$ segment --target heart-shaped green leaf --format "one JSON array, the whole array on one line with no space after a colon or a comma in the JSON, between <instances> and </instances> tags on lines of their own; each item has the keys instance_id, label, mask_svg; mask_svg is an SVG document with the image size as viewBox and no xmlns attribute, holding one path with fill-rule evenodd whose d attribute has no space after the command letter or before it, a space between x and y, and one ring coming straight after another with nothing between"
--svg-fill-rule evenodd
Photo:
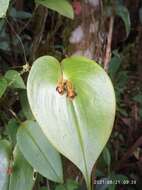
<instances>
[{"instance_id":1,"label":"heart-shaped green leaf","mask_svg":"<svg viewBox=\"0 0 142 190\"><path fill-rule=\"evenodd\" d=\"M90 177L93 166L103 149L111 133L115 115L115 98L113 86L106 72L97 64L95 62L83 57L74 56L63 60L62 65L63 76L65 80L71 81L77 95L72 101L65 95L60 95L56 90L58 80L61 78L61 66L55 58L49 56L45 56L36 60L30 72L27 86L29 102L33 113L44 133L52 144L65 156L71 160L82 171L89 189L90 183Z\"/></svg>"},{"instance_id":2,"label":"heart-shaped green leaf","mask_svg":"<svg viewBox=\"0 0 142 190\"><path fill-rule=\"evenodd\" d=\"M24 156L33 167L34 168L42 175L53 181L62 183L63 179L62 168L60 156L59 154L52 146L41 130L39 126L36 122L32 121L27 121L23 123L22 122L21 126L18 131L17 136L17 142L20 149Z\"/></svg>"}]
</instances>

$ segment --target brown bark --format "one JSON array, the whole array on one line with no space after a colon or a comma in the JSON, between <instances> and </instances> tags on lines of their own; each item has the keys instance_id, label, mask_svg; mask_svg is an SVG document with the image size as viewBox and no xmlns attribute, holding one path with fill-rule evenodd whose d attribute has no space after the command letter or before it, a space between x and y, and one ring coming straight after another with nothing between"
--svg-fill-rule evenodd
<instances>
[{"instance_id":1,"label":"brown bark","mask_svg":"<svg viewBox=\"0 0 142 190\"><path fill-rule=\"evenodd\" d=\"M102 63L104 55L105 39L104 23L103 18L102 11L102 5L100 4L95 7L88 3L83 3L81 4L82 10L81 15L80 15L74 19L77 20L77 25L73 32L71 33L70 42L69 53L70 55L74 54L81 55L85 56L91 59L95 59L97 61Z\"/></svg>"}]
</instances>

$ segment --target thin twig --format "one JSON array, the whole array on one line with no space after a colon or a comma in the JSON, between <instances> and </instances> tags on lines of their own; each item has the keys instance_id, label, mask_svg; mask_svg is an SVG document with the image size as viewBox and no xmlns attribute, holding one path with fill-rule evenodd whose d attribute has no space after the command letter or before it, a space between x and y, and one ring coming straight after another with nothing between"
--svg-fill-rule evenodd
<instances>
[{"instance_id":1,"label":"thin twig","mask_svg":"<svg viewBox=\"0 0 142 190\"><path fill-rule=\"evenodd\" d=\"M35 29L33 37L33 41L31 51L32 52L29 60L30 63L34 61L36 57L37 51L39 47L42 40L43 34L45 27L45 25L48 13L48 9L39 5L37 9L36 7L35 19L36 23L35 24Z\"/></svg>"},{"instance_id":2,"label":"thin twig","mask_svg":"<svg viewBox=\"0 0 142 190\"><path fill-rule=\"evenodd\" d=\"M46 181L47 189L50 190L51 190L49 181L47 179Z\"/></svg>"},{"instance_id":3,"label":"thin twig","mask_svg":"<svg viewBox=\"0 0 142 190\"><path fill-rule=\"evenodd\" d=\"M9 111L12 115L17 121L19 123L23 122L18 118L16 113L11 109L9 109Z\"/></svg>"},{"instance_id":4,"label":"thin twig","mask_svg":"<svg viewBox=\"0 0 142 190\"><path fill-rule=\"evenodd\" d=\"M22 41L20 37L17 33L14 28L11 24L7 18L6 16L5 20L6 18L6 21L8 24L12 32L13 32L20 43L21 44L21 48L22 48L25 62L26 65L28 63L26 55L25 48Z\"/></svg>"},{"instance_id":5,"label":"thin twig","mask_svg":"<svg viewBox=\"0 0 142 190\"><path fill-rule=\"evenodd\" d=\"M109 26L109 30L107 39L107 43L105 56L104 61L104 68L107 72L108 71L110 58L111 58L111 50L112 36L113 30L114 20L114 16L111 16L110 19Z\"/></svg>"}]
</instances>

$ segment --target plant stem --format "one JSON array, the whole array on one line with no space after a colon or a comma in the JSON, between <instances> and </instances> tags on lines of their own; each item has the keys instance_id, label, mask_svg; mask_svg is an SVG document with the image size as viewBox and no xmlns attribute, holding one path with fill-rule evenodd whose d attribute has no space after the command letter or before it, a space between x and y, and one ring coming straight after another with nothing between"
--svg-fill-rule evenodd
<instances>
[{"instance_id":1,"label":"plant stem","mask_svg":"<svg viewBox=\"0 0 142 190\"><path fill-rule=\"evenodd\" d=\"M109 63L111 56L111 48L112 36L113 30L114 20L114 16L112 16L110 17L109 30L107 40L107 44L105 56L104 61L104 68L107 72L108 71Z\"/></svg>"},{"instance_id":2,"label":"plant stem","mask_svg":"<svg viewBox=\"0 0 142 190\"><path fill-rule=\"evenodd\" d=\"M86 186L87 186L87 190L92 190L91 183L91 177L87 174L85 178Z\"/></svg>"}]
</instances>

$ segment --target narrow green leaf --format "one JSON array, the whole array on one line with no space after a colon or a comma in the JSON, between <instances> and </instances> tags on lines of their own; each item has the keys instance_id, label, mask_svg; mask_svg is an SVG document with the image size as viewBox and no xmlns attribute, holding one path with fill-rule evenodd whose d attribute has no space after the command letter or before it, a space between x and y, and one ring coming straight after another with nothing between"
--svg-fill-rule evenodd
<instances>
[{"instance_id":1,"label":"narrow green leaf","mask_svg":"<svg viewBox=\"0 0 142 190\"><path fill-rule=\"evenodd\" d=\"M103 158L107 166L110 166L111 162L111 155L108 148L106 146L103 151L103 155L102 153L103 157Z\"/></svg>"},{"instance_id":2,"label":"narrow green leaf","mask_svg":"<svg viewBox=\"0 0 142 190\"><path fill-rule=\"evenodd\" d=\"M34 120L34 117L31 111L28 101L27 97L27 93L26 90L24 90L20 92L20 101L22 109L22 111L24 115L26 118L26 119L30 120Z\"/></svg>"},{"instance_id":3,"label":"narrow green leaf","mask_svg":"<svg viewBox=\"0 0 142 190\"><path fill-rule=\"evenodd\" d=\"M127 8L125 6L121 5L117 5L116 9L116 13L120 18L121 16L121 18L123 21L125 25L126 32L127 36L129 35L131 28L131 24L129 12Z\"/></svg>"},{"instance_id":4,"label":"narrow green leaf","mask_svg":"<svg viewBox=\"0 0 142 190\"><path fill-rule=\"evenodd\" d=\"M15 70L8 70L5 75L5 79L6 78L8 82L8 86L13 87L11 88L16 88L25 89L26 88L23 80L21 76L20 77L20 73Z\"/></svg>"},{"instance_id":5,"label":"narrow green leaf","mask_svg":"<svg viewBox=\"0 0 142 190\"><path fill-rule=\"evenodd\" d=\"M16 143L16 136L17 130L19 126L16 120L15 119L11 119L11 121L10 119L7 125L7 132L11 141L13 144L14 146Z\"/></svg>"},{"instance_id":6,"label":"narrow green leaf","mask_svg":"<svg viewBox=\"0 0 142 190\"><path fill-rule=\"evenodd\" d=\"M0 79L0 98L1 98L5 91L7 87L7 82L5 78L3 77L1 78Z\"/></svg>"},{"instance_id":7,"label":"narrow green leaf","mask_svg":"<svg viewBox=\"0 0 142 190\"><path fill-rule=\"evenodd\" d=\"M32 14L28 12L22 11L18 11L14 8L11 8L9 14L11 17L18 19L28 19L32 18Z\"/></svg>"},{"instance_id":8,"label":"narrow green leaf","mask_svg":"<svg viewBox=\"0 0 142 190\"><path fill-rule=\"evenodd\" d=\"M25 159L19 150L17 146L16 146L14 151L13 154L14 159L13 163L14 162L13 166L12 175L10 177L9 190L24 190L22 189L28 190L32 190L33 184L33 169Z\"/></svg>"},{"instance_id":9,"label":"narrow green leaf","mask_svg":"<svg viewBox=\"0 0 142 190\"><path fill-rule=\"evenodd\" d=\"M32 121L27 121L23 123L22 122L20 129L18 130L17 139L18 145L20 149L24 156L33 167L42 175L53 181L58 182L62 182L63 180L62 168L60 156L58 152L52 147L36 122Z\"/></svg>"},{"instance_id":10,"label":"narrow green leaf","mask_svg":"<svg viewBox=\"0 0 142 190\"><path fill-rule=\"evenodd\" d=\"M8 10L10 0L0 0L0 18L2 18L6 16L7 8Z\"/></svg>"},{"instance_id":11,"label":"narrow green leaf","mask_svg":"<svg viewBox=\"0 0 142 190\"><path fill-rule=\"evenodd\" d=\"M50 56L44 56L36 60L33 65L29 75L27 86L28 98L32 111L42 130L49 140L57 149L61 153L72 161L82 172L86 181L88 189L90 188L90 177L93 166L103 149L111 133L115 115L115 98L113 86L106 72L97 64L93 61L83 57L74 56L63 60L62 63L63 75L64 79L71 81L75 89L77 95L72 101L66 95L61 95L56 91L57 83L61 77L61 70L59 62L54 58Z\"/></svg>"},{"instance_id":12,"label":"narrow green leaf","mask_svg":"<svg viewBox=\"0 0 142 190\"><path fill-rule=\"evenodd\" d=\"M109 68L108 72L111 78L111 79L115 79L117 73L120 67L122 60L120 56L116 55L114 55L111 60L109 66Z\"/></svg>"},{"instance_id":13,"label":"narrow green leaf","mask_svg":"<svg viewBox=\"0 0 142 190\"><path fill-rule=\"evenodd\" d=\"M60 14L69 18L73 19L74 15L73 9L69 2L66 0L57 0L59 1L55 0L35 0L35 2L42 5L47 7L48 8L58 12Z\"/></svg>"},{"instance_id":14,"label":"narrow green leaf","mask_svg":"<svg viewBox=\"0 0 142 190\"><path fill-rule=\"evenodd\" d=\"M114 183L115 184L111 184L108 186L108 190L116 190L116 184Z\"/></svg>"},{"instance_id":15,"label":"narrow green leaf","mask_svg":"<svg viewBox=\"0 0 142 190\"><path fill-rule=\"evenodd\" d=\"M8 189L9 177L7 173L9 165L11 154L11 146L9 142L5 140L1 140L0 143L0 190L6 190Z\"/></svg>"}]
</instances>

